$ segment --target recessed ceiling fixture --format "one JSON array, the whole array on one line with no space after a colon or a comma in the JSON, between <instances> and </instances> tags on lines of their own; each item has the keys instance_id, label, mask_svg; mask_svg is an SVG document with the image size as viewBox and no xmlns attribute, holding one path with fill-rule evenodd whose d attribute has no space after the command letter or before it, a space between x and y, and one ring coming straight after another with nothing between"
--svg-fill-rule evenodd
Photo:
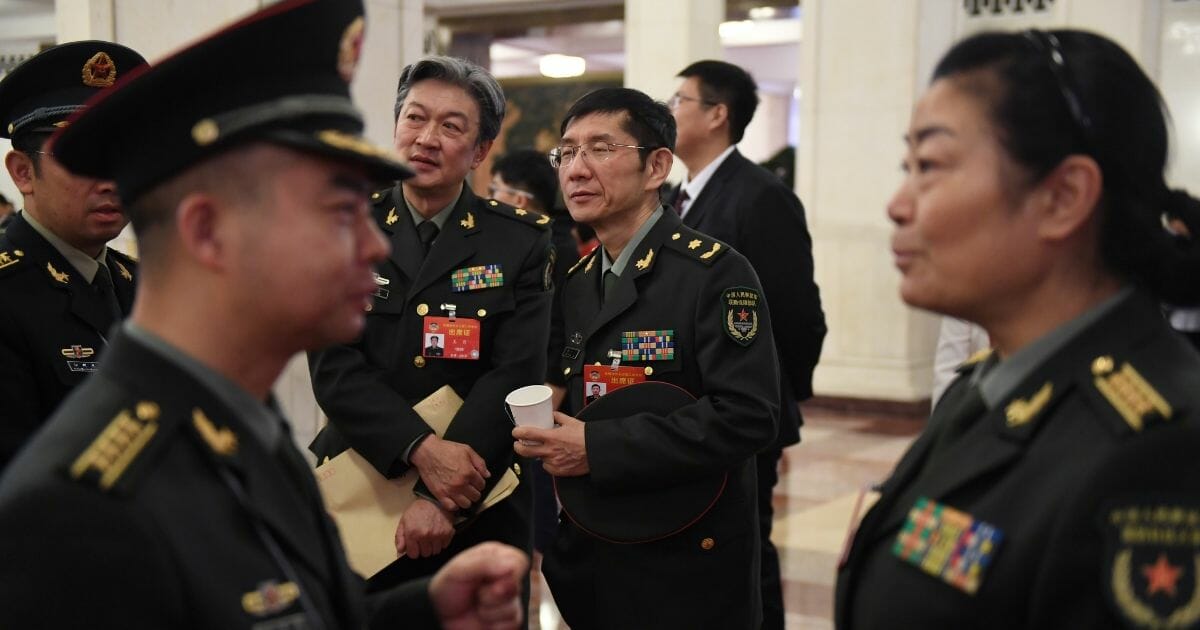
<instances>
[{"instance_id":1,"label":"recessed ceiling fixture","mask_svg":"<svg viewBox=\"0 0 1200 630\"><path fill-rule=\"evenodd\" d=\"M539 62L539 69L542 75L552 78L563 78L581 76L586 70L586 60L581 57L556 54L550 54L540 57Z\"/></svg>"}]
</instances>

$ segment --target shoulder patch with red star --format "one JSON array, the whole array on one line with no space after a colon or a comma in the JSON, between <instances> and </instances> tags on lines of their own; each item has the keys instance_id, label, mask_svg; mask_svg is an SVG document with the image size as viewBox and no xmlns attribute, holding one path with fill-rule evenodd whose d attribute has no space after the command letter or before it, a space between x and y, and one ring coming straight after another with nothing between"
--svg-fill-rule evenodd
<instances>
[{"instance_id":1,"label":"shoulder patch with red star","mask_svg":"<svg viewBox=\"0 0 1200 630\"><path fill-rule=\"evenodd\" d=\"M1107 531L1107 556L1108 576L1104 583L1110 602L1131 627L1193 627L1200 619L1200 506L1181 497L1149 501L1142 497L1134 502L1114 505L1104 513L1104 525Z\"/></svg>"},{"instance_id":2,"label":"shoulder patch with red star","mask_svg":"<svg viewBox=\"0 0 1200 630\"><path fill-rule=\"evenodd\" d=\"M761 299L760 293L757 289L749 287L731 287L724 290L721 297L722 307L723 327L727 335L739 345L748 346L757 338L760 324L760 315L759 310Z\"/></svg>"}]
</instances>

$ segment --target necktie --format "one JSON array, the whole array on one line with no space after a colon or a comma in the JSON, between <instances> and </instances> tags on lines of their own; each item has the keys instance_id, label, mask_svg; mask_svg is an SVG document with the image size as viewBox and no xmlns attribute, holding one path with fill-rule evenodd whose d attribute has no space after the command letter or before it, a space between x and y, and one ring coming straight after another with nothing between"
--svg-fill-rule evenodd
<instances>
[{"instance_id":1,"label":"necktie","mask_svg":"<svg viewBox=\"0 0 1200 630\"><path fill-rule=\"evenodd\" d=\"M678 215L682 217L686 211L686 204L691 199L686 189L681 186L680 190L675 199L672 207Z\"/></svg>"},{"instance_id":2,"label":"necktie","mask_svg":"<svg viewBox=\"0 0 1200 630\"><path fill-rule=\"evenodd\" d=\"M106 306L113 318L113 322L121 320L123 314L115 293L115 288L108 267L104 264L100 264L92 282L92 288L103 300Z\"/></svg>"},{"instance_id":3,"label":"necktie","mask_svg":"<svg viewBox=\"0 0 1200 630\"><path fill-rule=\"evenodd\" d=\"M439 232L439 227L432 221L425 220L416 226L419 239L423 247L423 254L427 255L430 249L432 243L436 238Z\"/></svg>"},{"instance_id":4,"label":"necktie","mask_svg":"<svg viewBox=\"0 0 1200 630\"><path fill-rule=\"evenodd\" d=\"M620 277L611 270L606 270L603 276L603 293L602 295L603 301L607 301L612 293L612 292Z\"/></svg>"}]
</instances>

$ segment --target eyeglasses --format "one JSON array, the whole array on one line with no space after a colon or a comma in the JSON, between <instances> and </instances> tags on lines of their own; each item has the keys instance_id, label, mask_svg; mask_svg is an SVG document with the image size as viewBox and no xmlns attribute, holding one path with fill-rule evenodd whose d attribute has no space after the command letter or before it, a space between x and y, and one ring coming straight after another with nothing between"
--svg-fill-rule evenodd
<instances>
[{"instance_id":1,"label":"eyeglasses","mask_svg":"<svg viewBox=\"0 0 1200 630\"><path fill-rule=\"evenodd\" d=\"M1047 57L1049 67L1068 107L1069 112L1073 120L1082 132L1085 141L1089 147L1094 146L1092 142L1092 121L1084 109L1081 99L1072 88L1069 73L1059 40L1054 34L1034 29L1023 31L1023 36L1040 52Z\"/></svg>"},{"instance_id":2,"label":"eyeglasses","mask_svg":"<svg viewBox=\"0 0 1200 630\"><path fill-rule=\"evenodd\" d=\"M489 196L494 198L498 192L503 192L515 195L524 195L528 197L533 197L533 194L524 190L494 184L490 184L488 188Z\"/></svg>"},{"instance_id":3,"label":"eyeglasses","mask_svg":"<svg viewBox=\"0 0 1200 630\"><path fill-rule=\"evenodd\" d=\"M692 97L677 93L668 99L667 104L671 109L676 109L682 101L694 101L706 106L715 106L717 103L700 98Z\"/></svg>"},{"instance_id":4,"label":"eyeglasses","mask_svg":"<svg viewBox=\"0 0 1200 630\"><path fill-rule=\"evenodd\" d=\"M549 152L549 159L552 166L557 168L571 164L571 163L579 153L598 163L606 161L612 156L615 147L644 150L652 147L613 143L601 141L595 141L577 146L560 146L553 149Z\"/></svg>"}]
</instances>

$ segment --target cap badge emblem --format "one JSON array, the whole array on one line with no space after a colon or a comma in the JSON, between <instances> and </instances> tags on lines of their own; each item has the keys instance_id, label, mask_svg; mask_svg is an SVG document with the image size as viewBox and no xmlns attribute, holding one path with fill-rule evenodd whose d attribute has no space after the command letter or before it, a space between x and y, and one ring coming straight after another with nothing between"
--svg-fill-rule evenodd
<instances>
[{"instance_id":1,"label":"cap badge emblem","mask_svg":"<svg viewBox=\"0 0 1200 630\"><path fill-rule=\"evenodd\" d=\"M90 87L101 88L113 86L117 76L117 70L111 57L104 52L96 52L84 65L82 69L82 80L83 84Z\"/></svg>"}]
</instances>

